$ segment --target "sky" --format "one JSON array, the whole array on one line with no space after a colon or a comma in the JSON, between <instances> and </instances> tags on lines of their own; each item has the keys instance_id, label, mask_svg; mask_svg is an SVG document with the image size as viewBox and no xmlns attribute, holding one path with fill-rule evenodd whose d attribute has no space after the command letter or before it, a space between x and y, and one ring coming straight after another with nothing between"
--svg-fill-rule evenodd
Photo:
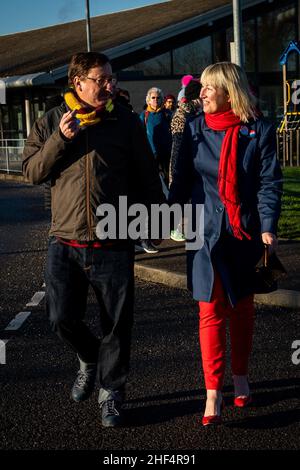
<instances>
[{"instance_id":1,"label":"sky","mask_svg":"<svg viewBox=\"0 0 300 470\"><path fill-rule=\"evenodd\" d=\"M54 25L78 20L85 18L86 0L0 0L0 36ZM91 17L144 6L165 1L163 0L89 0Z\"/></svg>"}]
</instances>

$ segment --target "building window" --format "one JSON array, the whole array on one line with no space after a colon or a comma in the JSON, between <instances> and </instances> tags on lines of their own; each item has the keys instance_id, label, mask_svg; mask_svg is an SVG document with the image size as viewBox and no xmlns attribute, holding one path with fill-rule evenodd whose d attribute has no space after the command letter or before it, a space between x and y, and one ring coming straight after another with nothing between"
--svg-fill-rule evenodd
<instances>
[{"instance_id":1,"label":"building window","mask_svg":"<svg viewBox=\"0 0 300 470\"><path fill-rule=\"evenodd\" d=\"M214 57L213 62L219 62L226 61L230 60L230 41L232 41L231 37L233 33L233 31L231 27L230 29L224 30L219 30L214 32L213 35L213 45Z\"/></svg>"},{"instance_id":2,"label":"building window","mask_svg":"<svg viewBox=\"0 0 300 470\"><path fill-rule=\"evenodd\" d=\"M255 72L255 56L256 52L255 33L255 20L253 19L248 21L243 24L243 35L244 49L243 47L244 55L244 67L247 72Z\"/></svg>"},{"instance_id":3,"label":"building window","mask_svg":"<svg viewBox=\"0 0 300 470\"><path fill-rule=\"evenodd\" d=\"M18 138L20 139L24 138L25 130L25 126L23 108L22 104L21 103L19 104L13 104L10 108L10 121L12 133L12 138Z\"/></svg>"},{"instance_id":4,"label":"building window","mask_svg":"<svg viewBox=\"0 0 300 470\"><path fill-rule=\"evenodd\" d=\"M160 76L171 75L171 56L170 51L161 55L155 57L151 59L141 62L122 70L122 72L136 72L140 78L146 76Z\"/></svg>"},{"instance_id":5,"label":"building window","mask_svg":"<svg viewBox=\"0 0 300 470\"><path fill-rule=\"evenodd\" d=\"M296 9L294 8L283 8L269 13L258 18L258 52L259 72L265 72L280 71L281 67L279 61L281 55L288 45L290 41L296 39ZM296 56L291 54L288 65L290 70L296 70Z\"/></svg>"},{"instance_id":6,"label":"building window","mask_svg":"<svg viewBox=\"0 0 300 470\"><path fill-rule=\"evenodd\" d=\"M206 37L201 39L194 42L173 50L174 75L175 74L181 75L188 74L200 75L206 66L212 63L212 51L211 36Z\"/></svg>"},{"instance_id":7,"label":"building window","mask_svg":"<svg viewBox=\"0 0 300 470\"><path fill-rule=\"evenodd\" d=\"M1 105L0 116L0 139L22 139L26 137L26 131L25 118L22 99L22 95L17 94L15 95L12 94L11 90L9 90L8 105Z\"/></svg>"},{"instance_id":8,"label":"building window","mask_svg":"<svg viewBox=\"0 0 300 470\"><path fill-rule=\"evenodd\" d=\"M35 96L32 101L31 104L32 105L33 119L35 120L43 116L45 112L45 107L41 97L37 97Z\"/></svg>"},{"instance_id":9,"label":"building window","mask_svg":"<svg viewBox=\"0 0 300 470\"><path fill-rule=\"evenodd\" d=\"M279 125L283 115L283 105L282 90L282 86L260 86L260 93L259 106L265 117L271 120L275 123L276 127Z\"/></svg>"},{"instance_id":10,"label":"building window","mask_svg":"<svg viewBox=\"0 0 300 470\"><path fill-rule=\"evenodd\" d=\"M0 105L0 140L7 138L11 137L10 136L8 133L9 129L9 110L7 105Z\"/></svg>"}]
</instances>

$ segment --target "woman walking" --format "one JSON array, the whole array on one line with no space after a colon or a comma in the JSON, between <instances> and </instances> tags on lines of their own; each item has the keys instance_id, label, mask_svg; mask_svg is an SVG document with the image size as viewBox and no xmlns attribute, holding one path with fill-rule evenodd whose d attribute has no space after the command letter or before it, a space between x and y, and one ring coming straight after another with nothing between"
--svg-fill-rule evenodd
<instances>
[{"instance_id":1,"label":"woman walking","mask_svg":"<svg viewBox=\"0 0 300 470\"><path fill-rule=\"evenodd\" d=\"M204 242L201 249L188 252L188 282L194 297L199 303L199 335L207 397L202 425L221 423L222 391L225 370L226 336L226 319L229 318L231 343L231 364L234 388L234 406L245 407L252 401L248 380L248 364L251 350L254 319L254 269L263 252L263 244L267 244L272 251L276 248L277 240L276 236L282 188L282 175L276 156L276 140L274 128L257 113L254 99L250 93L246 76L242 69L233 63L223 62L211 65L205 69L201 77L202 88L200 95L204 114L192 118L186 126L178 157L175 165L169 199L171 203L185 203L191 198L193 204L204 204Z\"/></svg>"}]
</instances>

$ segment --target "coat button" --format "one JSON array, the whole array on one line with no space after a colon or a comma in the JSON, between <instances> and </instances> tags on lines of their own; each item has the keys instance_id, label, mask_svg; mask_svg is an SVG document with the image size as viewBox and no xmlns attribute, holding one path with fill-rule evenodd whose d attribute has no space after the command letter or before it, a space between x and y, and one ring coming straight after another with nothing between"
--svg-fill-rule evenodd
<instances>
[{"instance_id":1,"label":"coat button","mask_svg":"<svg viewBox=\"0 0 300 470\"><path fill-rule=\"evenodd\" d=\"M223 212L224 208L223 206L219 206L216 208L216 212L219 213Z\"/></svg>"}]
</instances>

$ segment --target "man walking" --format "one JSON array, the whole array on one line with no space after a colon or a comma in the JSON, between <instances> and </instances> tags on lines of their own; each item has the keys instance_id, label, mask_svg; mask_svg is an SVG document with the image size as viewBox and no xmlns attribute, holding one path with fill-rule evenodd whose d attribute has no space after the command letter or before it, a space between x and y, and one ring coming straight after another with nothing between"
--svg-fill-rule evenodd
<instances>
[{"instance_id":1,"label":"man walking","mask_svg":"<svg viewBox=\"0 0 300 470\"><path fill-rule=\"evenodd\" d=\"M134 244L129 240L117 239L99 240L96 235L96 227L99 220L96 215L97 207L104 202L113 205L118 213L119 196L126 196L129 203L140 202L148 205L165 201L153 156L138 116L111 100L112 69L108 58L103 54L92 52L74 54L71 60L68 73L70 89L65 93L65 101L36 121L26 142L23 158L23 172L32 184L40 184L51 180L52 218L46 267L46 304L51 326L61 339L77 353L80 368L71 393L73 400L80 402L88 398L93 390L98 370L100 384L99 401L103 426L115 426L121 424L121 411L129 365L134 293ZM101 341L92 333L83 320L85 312L89 284L93 287L98 301L102 334Z\"/></svg>"}]
</instances>

